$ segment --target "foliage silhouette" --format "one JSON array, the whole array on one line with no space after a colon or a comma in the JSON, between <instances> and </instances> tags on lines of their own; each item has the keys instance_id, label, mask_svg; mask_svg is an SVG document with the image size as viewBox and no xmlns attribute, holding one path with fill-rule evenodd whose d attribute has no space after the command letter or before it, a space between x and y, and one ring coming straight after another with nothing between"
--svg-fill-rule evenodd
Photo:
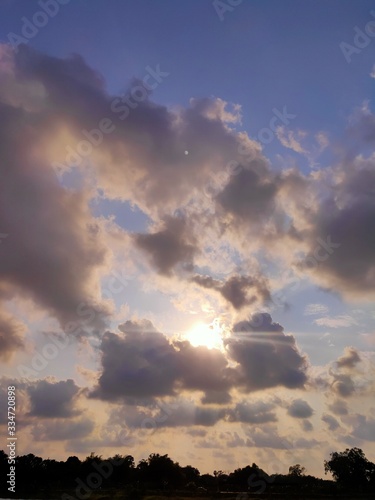
<instances>
[{"instance_id":1,"label":"foliage silhouette","mask_svg":"<svg viewBox=\"0 0 375 500\"><path fill-rule=\"evenodd\" d=\"M347 449L343 452L335 452L331 453L331 459L324 462L325 473L330 472L336 481L347 488L368 489L368 487L375 484L375 464L367 460L363 451L358 448Z\"/></svg>"},{"instance_id":2,"label":"foliage silhouette","mask_svg":"<svg viewBox=\"0 0 375 500\"><path fill-rule=\"evenodd\" d=\"M16 495L21 498L41 498L69 500L80 498L88 498L94 493L93 498L112 498L118 493L124 498L134 500L143 498L146 493L167 495L206 496L215 495L219 492L240 492L246 495L256 493L286 497L312 495L336 495L343 491L357 491L364 495L374 490L375 482L375 465L367 459L361 449L353 448L331 453L330 460L324 462L325 473L331 472L335 481L325 480L304 474L306 469L299 464L290 465L288 474L268 474L254 463L229 473L216 469L213 474L200 474L199 470L191 465L182 467L168 456L155 453L135 464L134 458L130 455L115 455L106 459L92 453L82 461L77 456L70 456L65 462L48 458L44 460L40 457L30 454L16 457ZM0 467L3 472L9 469L8 457L4 451L0 451ZM2 482L0 486L0 497L9 497L6 484Z\"/></svg>"}]
</instances>

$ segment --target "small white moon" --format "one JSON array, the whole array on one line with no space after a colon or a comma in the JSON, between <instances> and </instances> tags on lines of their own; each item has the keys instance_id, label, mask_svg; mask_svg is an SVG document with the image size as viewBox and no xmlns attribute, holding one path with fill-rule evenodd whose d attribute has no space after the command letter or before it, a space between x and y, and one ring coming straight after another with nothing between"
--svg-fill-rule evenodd
<instances>
[{"instance_id":1,"label":"small white moon","mask_svg":"<svg viewBox=\"0 0 375 500\"><path fill-rule=\"evenodd\" d=\"M189 154L189 151L185 150L184 154L187 155Z\"/></svg>"}]
</instances>

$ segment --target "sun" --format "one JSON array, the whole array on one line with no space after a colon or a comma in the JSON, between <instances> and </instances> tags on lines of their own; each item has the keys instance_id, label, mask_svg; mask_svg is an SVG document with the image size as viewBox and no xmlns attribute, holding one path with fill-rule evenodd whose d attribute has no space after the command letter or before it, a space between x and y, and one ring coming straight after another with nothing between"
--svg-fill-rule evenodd
<instances>
[{"instance_id":1,"label":"sun","mask_svg":"<svg viewBox=\"0 0 375 500\"><path fill-rule=\"evenodd\" d=\"M209 324L202 322L197 323L186 333L185 337L194 347L200 346L204 346L210 349L216 348L221 349L223 345L222 340L222 330L219 324L215 321Z\"/></svg>"}]
</instances>

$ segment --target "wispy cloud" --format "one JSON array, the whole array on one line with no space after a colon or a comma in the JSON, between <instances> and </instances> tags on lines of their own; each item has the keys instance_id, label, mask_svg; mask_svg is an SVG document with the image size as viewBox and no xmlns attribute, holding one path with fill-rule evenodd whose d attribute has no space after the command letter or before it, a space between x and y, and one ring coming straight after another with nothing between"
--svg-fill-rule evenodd
<instances>
[{"instance_id":1,"label":"wispy cloud","mask_svg":"<svg viewBox=\"0 0 375 500\"><path fill-rule=\"evenodd\" d=\"M276 135L280 142L283 146L296 152L303 154L307 152L301 143L301 140L305 138L307 134L305 131L299 130L295 131L289 130L284 126L279 126L276 130Z\"/></svg>"},{"instance_id":2,"label":"wispy cloud","mask_svg":"<svg viewBox=\"0 0 375 500\"><path fill-rule=\"evenodd\" d=\"M352 317L349 315L339 315L337 316L325 316L321 318L314 320L314 324L315 323L320 326L324 326L333 328L348 327L355 325L357 325L357 321Z\"/></svg>"},{"instance_id":3,"label":"wispy cloud","mask_svg":"<svg viewBox=\"0 0 375 500\"><path fill-rule=\"evenodd\" d=\"M324 314L328 313L328 307L323 304L317 303L311 303L306 306L304 311L304 315L317 315Z\"/></svg>"}]
</instances>

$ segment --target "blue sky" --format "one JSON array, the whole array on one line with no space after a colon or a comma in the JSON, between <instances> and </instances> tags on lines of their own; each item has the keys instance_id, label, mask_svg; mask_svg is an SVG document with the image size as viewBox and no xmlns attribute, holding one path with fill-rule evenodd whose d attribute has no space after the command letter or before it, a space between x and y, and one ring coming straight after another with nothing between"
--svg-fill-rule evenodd
<instances>
[{"instance_id":1,"label":"blue sky","mask_svg":"<svg viewBox=\"0 0 375 500\"><path fill-rule=\"evenodd\" d=\"M203 470L232 468L243 456L264 466L287 470L290 460L304 464L312 474L322 475L322 462L330 451L356 444L374 459L375 410L371 397L374 386L374 345L375 248L373 239L375 162L374 61L375 36L366 33L368 23L375 20L373 1L252 0L237 2L206 0L173 1L72 0L62 4L51 1L58 11L30 36L26 45L15 46L15 37L24 35L25 23L35 23L44 1L0 0L0 146L0 171L4 181L0 193L0 254L0 352L5 386L10 379L17 381L24 414L21 431L37 437L42 425L45 440L37 444L26 440L19 451L62 456L96 450L105 455L126 425L135 437L137 459L154 451L175 453L167 443L180 438L179 463L193 462ZM30 417L35 390L73 378L76 392L71 400L62 393L61 407L72 406L71 425L88 418L78 445L69 437L53 440L53 425L67 419L61 415ZM215 424L205 426L173 420L148 441L139 424L157 405L177 402L182 407L207 408ZM245 433L273 438L276 446L264 449L253 436L250 447L230 448L225 459L189 433L196 430L226 451L230 437ZM150 96L134 97L146 74L162 71ZM68 338L71 345L46 362L43 348L57 338ZM257 415L253 422L233 421L237 406L244 404ZM303 400L310 406L303 419L295 420L286 411ZM82 152L84 139L91 150L78 165L67 160L67 151ZM126 95L134 98L124 118L112 104ZM268 421L256 413L260 403L267 405L276 417ZM326 413L338 420L334 434L324 425ZM101 137L97 144L87 143L87 132L96 129ZM44 359L43 368L35 369L35 352ZM343 43L353 46L349 62L343 51ZM111 121L111 132L100 129L103 118ZM289 443L285 452L276 447L280 437ZM230 421L216 417L223 407ZM264 373L256 366L264 355ZM310 427L306 442L299 441ZM111 417L117 424L110 432ZM235 173L227 166L237 164Z\"/></svg>"}]
</instances>

